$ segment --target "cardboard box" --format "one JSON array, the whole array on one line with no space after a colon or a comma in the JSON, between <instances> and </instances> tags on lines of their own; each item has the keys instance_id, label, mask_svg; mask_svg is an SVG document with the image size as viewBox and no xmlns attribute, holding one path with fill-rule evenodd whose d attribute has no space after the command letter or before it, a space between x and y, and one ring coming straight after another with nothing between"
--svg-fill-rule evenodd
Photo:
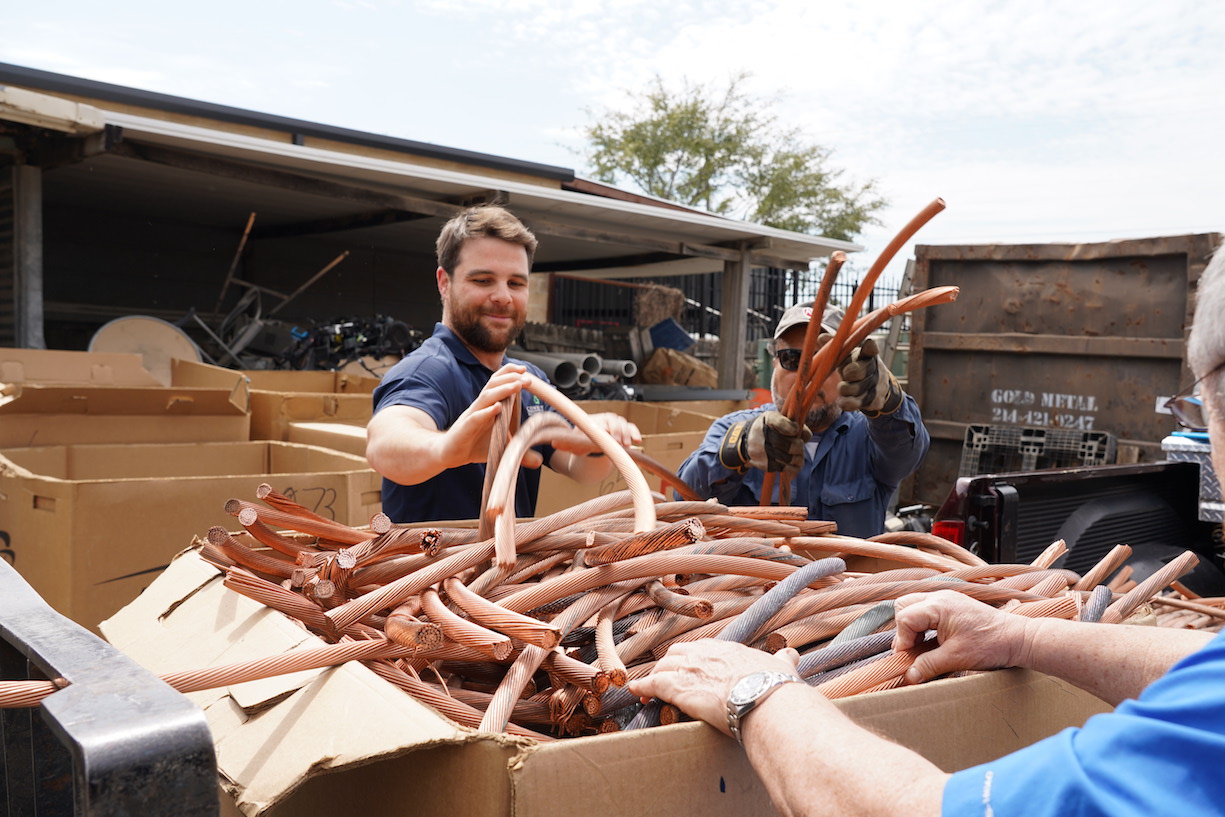
<instances>
[{"instance_id":1,"label":"cardboard box","mask_svg":"<svg viewBox=\"0 0 1225 817\"><path fill-rule=\"evenodd\" d=\"M238 372L188 361L171 360L171 386L164 386L144 368L140 355L0 348L0 447L102 443L165 443L199 441L246 441L250 432L248 379Z\"/></svg>"},{"instance_id":2,"label":"cardboard box","mask_svg":"<svg viewBox=\"0 0 1225 817\"><path fill-rule=\"evenodd\" d=\"M372 394L379 382L378 378L339 372L309 371L248 370L241 373L248 379L250 391L250 440L288 441L289 426L296 422L342 422L365 426L372 415ZM193 364L185 373L200 383L215 383L215 373L200 364Z\"/></svg>"},{"instance_id":3,"label":"cardboard box","mask_svg":"<svg viewBox=\"0 0 1225 817\"><path fill-rule=\"evenodd\" d=\"M712 421L710 417L678 408L666 407L659 404L624 401L579 401L578 405L590 414L613 412L625 417L637 425L643 436L641 451L674 473L685 459L701 442ZM589 499L626 489L625 479L615 470L599 483L579 483L545 468L542 472L535 516L541 517L573 506ZM647 484L654 490L660 490L662 479L642 468Z\"/></svg>"},{"instance_id":4,"label":"cardboard box","mask_svg":"<svg viewBox=\"0 0 1225 817\"><path fill-rule=\"evenodd\" d=\"M478 732L452 724L362 666L350 663L334 669L307 672L190 694L206 713L214 736L223 787L232 794L231 813L303 817L351 812L373 817L413 815L570 817L613 810L630 814L775 815L764 786L735 742L703 723L688 723L631 732L546 742ZM1056 679L1027 671L1005 670L840 700L836 704L854 720L919 752L947 772L994 759L1109 709L1102 701ZM223 588L217 571L189 551L176 559L136 601L101 626L107 639L153 672L163 673L255 659L318 646L320 642L286 617Z\"/></svg>"},{"instance_id":5,"label":"cardboard box","mask_svg":"<svg viewBox=\"0 0 1225 817\"><path fill-rule=\"evenodd\" d=\"M750 405L750 400L675 400L671 401L650 401L645 404L667 409L676 409L702 415L712 419L716 419L732 412L747 409Z\"/></svg>"},{"instance_id":6,"label":"cardboard box","mask_svg":"<svg viewBox=\"0 0 1225 817\"><path fill-rule=\"evenodd\" d=\"M223 512L225 502L233 497L256 502L256 487L264 481L320 514L354 526L366 525L381 508L379 479L362 458L320 448L286 443L229 442L221 443L122 445L79 445L0 449L0 536L16 569L49 604L83 626L93 627L136 597L174 555L214 524L238 529L237 520Z\"/></svg>"},{"instance_id":7,"label":"cardboard box","mask_svg":"<svg viewBox=\"0 0 1225 817\"><path fill-rule=\"evenodd\" d=\"M318 446L365 458L366 432L364 425L355 425L338 422L291 422L286 433L287 441L302 444Z\"/></svg>"}]
</instances>

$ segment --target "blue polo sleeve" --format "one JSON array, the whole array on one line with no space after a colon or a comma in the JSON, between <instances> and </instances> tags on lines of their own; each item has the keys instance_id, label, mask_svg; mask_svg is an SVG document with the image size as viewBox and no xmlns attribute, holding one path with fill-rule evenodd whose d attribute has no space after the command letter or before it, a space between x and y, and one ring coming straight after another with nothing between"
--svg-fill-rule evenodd
<instances>
[{"instance_id":1,"label":"blue polo sleeve","mask_svg":"<svg viewBox=\"0 0 1225 817\"><path fill-rule=\"evenodd\" d=\"M1220 635L1203 650L1183 660L1136 699L1123 702L1113 712L1092 717L1082 728L1072 728L997 760L954 773L945 787L942 809L944 817L995 817L1061 815L1068 817L1150 817L1157 814L1219 815L1225 799L1225 777L1218 768L1225 753L1225 643Z\"/></svg>"}]
</instances>

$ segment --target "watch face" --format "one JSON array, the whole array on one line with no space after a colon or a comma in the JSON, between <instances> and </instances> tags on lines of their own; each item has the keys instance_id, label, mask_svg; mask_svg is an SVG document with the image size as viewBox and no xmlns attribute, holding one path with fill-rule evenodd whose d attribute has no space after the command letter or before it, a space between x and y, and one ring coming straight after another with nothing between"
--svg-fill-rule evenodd
<instances>
[{"instance_id":1,"label":"watch face","mask_svg":"<svg viewBox=\"0 0 1225 817\"><path fill-rule=\"evenodd\" d=\"M763 690L769 686L772 680L771 673L765 672L755 672L739 680L733 688L728 700L736 704L746 703L755 699Z\"/></svg>"}]
</instances>

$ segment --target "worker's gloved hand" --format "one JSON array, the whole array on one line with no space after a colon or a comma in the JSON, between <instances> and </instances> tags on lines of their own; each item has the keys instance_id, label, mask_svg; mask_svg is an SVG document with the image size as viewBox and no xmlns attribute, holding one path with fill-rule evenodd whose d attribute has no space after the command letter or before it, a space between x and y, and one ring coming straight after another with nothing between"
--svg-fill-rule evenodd
<instances>
[{"instance_id":1,"label":"worker's gloved hand","mask_svg":"<svg viewBox=\"0 0 1225 817\"><path fill-rule=\"evenodd\" d=\"M805 426L796 423L778 411L766 411L754 418L733 424L726 433L720 445L719 454L720 460L724 466L742 472L751 467L792 475L798 473L804 462L804 444L812 437L812 432Z\"/></svg>"},{"instance_id":2,"label":"worker's gloved hand","mask_svg":"<svg viewBox=\"0 0 1225 817\"><path fill-rule=\"evenodd\" d=\"M890 414L900 408L904 395L901 386L889 370L881 363L876 342L870 338L849 356L839 369L840 376L838 405L845 411L860 411L869 418Z\"/></svg>"}]
</instances>

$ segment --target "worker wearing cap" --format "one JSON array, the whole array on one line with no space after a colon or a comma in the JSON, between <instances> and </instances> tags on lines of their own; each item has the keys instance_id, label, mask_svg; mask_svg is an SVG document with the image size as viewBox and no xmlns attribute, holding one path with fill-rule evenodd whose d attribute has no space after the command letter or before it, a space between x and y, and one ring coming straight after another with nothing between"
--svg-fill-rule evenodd
<instances>
[{"instance_id":1,"label":"worker wearing cap","mask_svg":"<svg viewBox=\"0 0 1225 817\"><path fill-rule=\"evenodd\" d=\"M917 405L880 361L876 344L870 338L834 371L823 385L804 425L797 424L779 412L797 376L803 343L813 309L812 303L789 307L779 321L770 347L773 358L770 404L725 415L713 423L700 446L684 461L677 475L699 494L729 505L755 505L759 503L766 471L779 472L772 501L778 502L778 487L784 479L791 480L790 505L807 505L810 518L837 522L837 533L864 538L882 533L887 506L901 481L915 470L926 453L930 440ZM824 334L834 335L843 316L840 309L828 307L821 322Z\"/></svg>"}]
</instances>

